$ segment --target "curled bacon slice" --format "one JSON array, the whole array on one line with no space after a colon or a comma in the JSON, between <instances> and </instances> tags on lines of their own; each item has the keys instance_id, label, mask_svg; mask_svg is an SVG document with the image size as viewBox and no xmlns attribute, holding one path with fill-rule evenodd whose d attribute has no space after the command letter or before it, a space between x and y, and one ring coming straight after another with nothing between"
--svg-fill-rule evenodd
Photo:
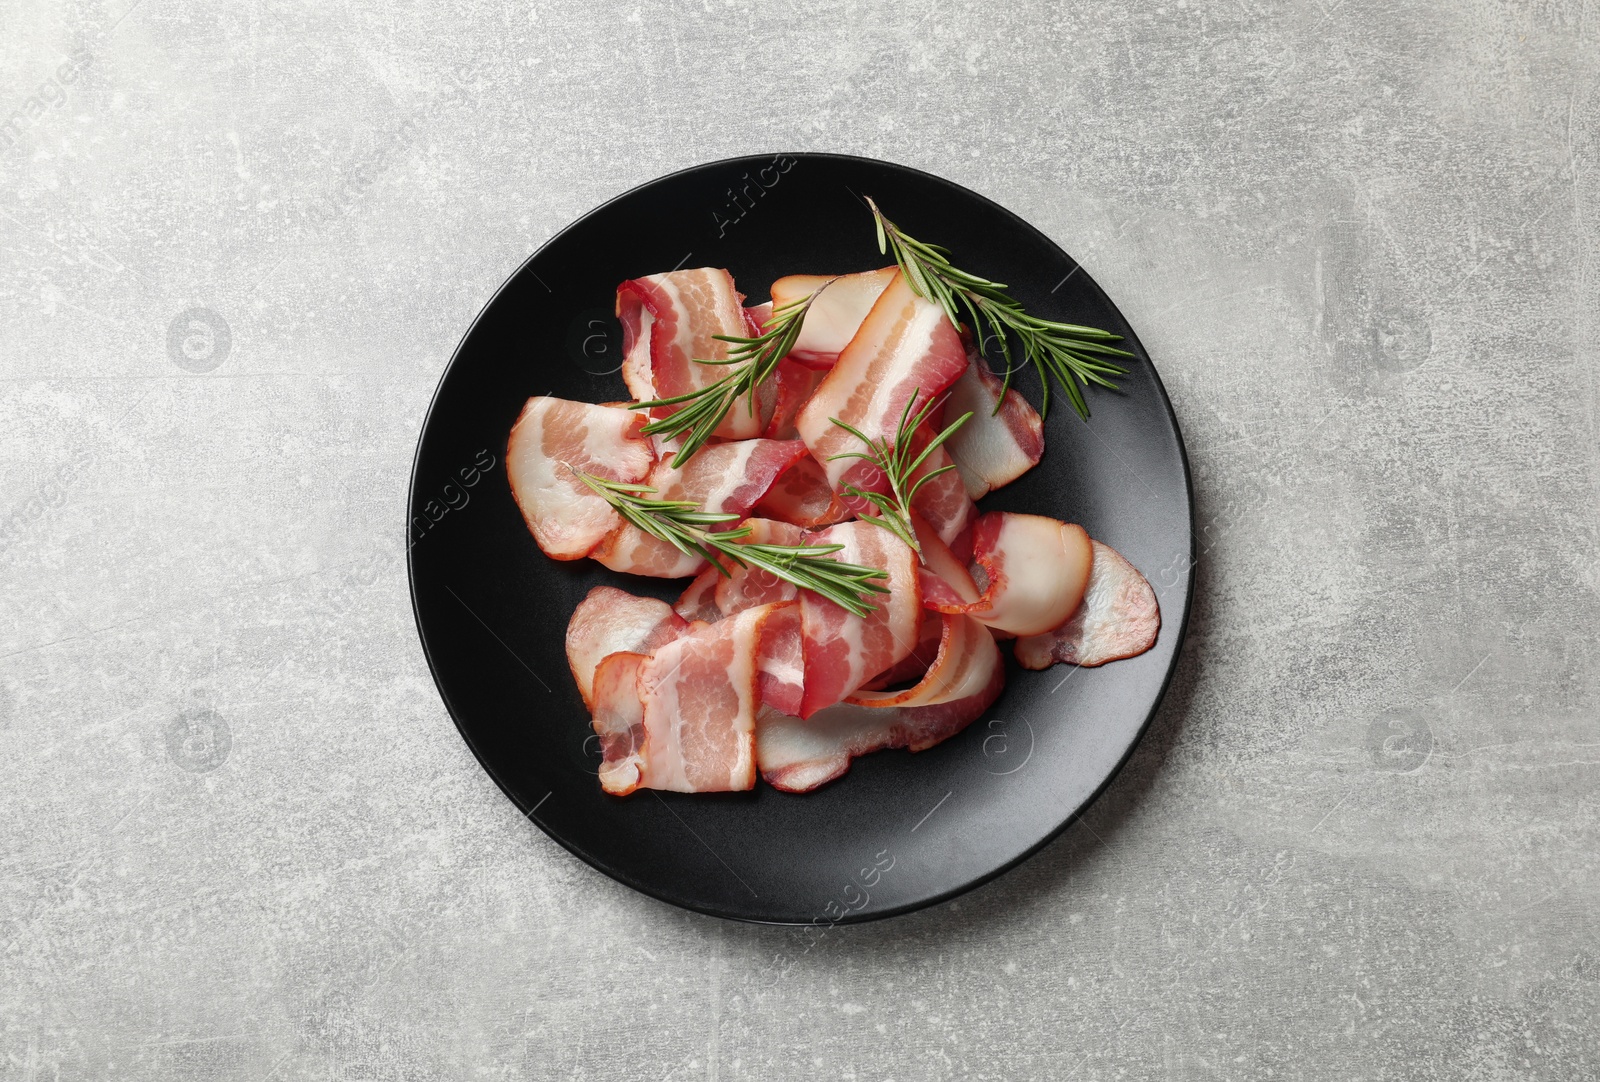
<instances>
[{"instance_id":1,"label":"curled bacon slice","mask_svg":"<svg viewBox=\"0 0 1600 1082\"><path fill-rule=\"evenodd\" d=\"M642 666L650 661L649 656L631 652L615 652L602 659L593 673L591 709L592 726L599 740L602 759L598 774L603 791L616 795L628 795L640 787L645 767L644 753L646 738L644 705L639 693L638 676Z\"/></svg>"},{"instance_id":2,"label":"curled bacon slice","mask_svg":"<svg viewBox=\"0 0 1600 1082\"><path fill-rule=\"evenodd\" d=\"M572 613L566 635L566 652L571 670L585 703L593 707L591 693L595 671L603 659L616 652L653 653L657 648L684 633L689 625L671 606L655 598L639 597L610 586L593 587Z\"/></svg>"},{"instance_id":3,"label":"curled bacon slice","mask_svg":"<svg viewBox=\"0 0 1600 1082\"><path fill-rule=\"evenodd\" d=\"M743 303L730 274L721 268L701 268L663 273L623 282L618 288L616 311L624 332L623 378L635 400L676 397L708 385L728 374L726 366L698 364L695 359L726 360L731 344L714 336L747 337L749 328ZM737 399L714 433L728 439L744 439L758 435L764 425L758 411L751 410L748 394ZM656 408L652 414L666 417L681 408L681 404Z\"/></svg>"},{"instance_id":4,"label":"curled bacon slice","mask_svg":"<svg viewBox=\"0 0 1600 1082\"><path fill-rule=\"evenodd\" d=\"M913 687L900 691L858 691L844 700L854 705L877 708L933 706L981 695L997 678L1003 685L1003 665L998 647L986 626L971 617L959 615L940 615L943 625L937 656L921 680Z\"/></svg>"},{"instance_id":5,"label":"curled bacon slice","mask_svg":"<svg viewBox=\"0 0 1600 1082\"><path fill-rule=\"evenodd\" d=\"M1019 638L1015 646L1018 662L1028 669L1044 669L1058 661L1090 667L1141 654L1154 645L1160 626L1160 612L1155 594L1145 577L1115 550L1099 542L1092 542L1092 566L1083 603L1070 619L1050 632Z\"/></svg>"},{"instance_id":6,"label":"curled bacon slice","mask_svg":"<svg viewBox=\"0 0 1600 1082\"><path fill-rule=\"evenodd\" d=\"M843 521L851 512L830 486L823 467L808 454L799 458L782 474L754 509L760 515L807 528L814 528Z\"/></svg>"},{"instance_id":7,"label":"curled bacon slice","mask_svg":"<svg viewBox=\"0 0 1600 1082\"><path fill-rule=\"evenodd\" d=\"M962 731L997 699L1004 685L1004 670L995 645L985 628L968 617L945 617L953 626L933 672L898 703L880 701L869 706L848 702L824 709L805 720L765 708L757 717L756 754L761 776L777 789L805 793L845 774L853 757L888 748L905 747L914 752L925 750Z\"/></svg>"},{"instance_id":8,"label":"curled bacon slice","mask_svg":"<svg viewBox=\"0 0 1600 1082\"><path fill-rule=\"evenodd\" d=\"M1038 414L1015 390L1007 389L1002 403L1001 394L1004 384L975 353L969 350L968 367L951 388L945 404L946 416L957 416L970 411L972 416L944 445L956 466L969 497L974 500L1013 481L1038 463L1044 451L1042 421ZM994 408L1001 402L998 415Z\"/></svg>"},{"instance_id":9,"label":"curled bacon slice","mask_svg":"<svg viewBox=\"0 0 1600 1082\"><path fill-rule=\"evenodd\" d=\"M766 438L779 439L800 438L796 422L800 411L826 375L826 371L807 367L786 357L778 365L772 377L762 386L771 388L772 404L766 429L763 434Z\"/></svg>"},{"instance_id":10,"label":"curled bacon slice","mask_svg":"<svg viewBox=\"0 0 1600 1082\"><path fill-rule=\"evenodd\" d=\"M605 791L622 796L641 788L688 792L733 791L754 787L754 720L758 704L758 652L762 629L775 607L751 609L714 624L694 625L687 633L659 648L653 657L630 653L612 654L596 669L594 727L602 746L601 784Z\"/></svg>"},{"instance_id":11,"label":"curled bacon slice","mask_svg":"<svg viewBox=\"0 0 1600 1082\"><path fill-rule=\"evenodd\" d=\"M800 593L805 660L805 685L800 717L807 717L837 702L912 652L917 642L921 604L916 559L912 549L883 528L860 522L845 522L813 534L816 545L841 544L845 547L832 557L844 562L884 569L890 593L869 595L877 607L865 617L858 617L826 599L808 591Z\"/></svg>"},{"instance_id":12,"label":"curled bacon slice","mask_svg":"<svg viewBox=\"0 0 1600 1082\"><path fill-rule=\"evenodd\" d=\"M935 611L955 613L967 611L967 607L980 602L981 594L966 563L959 559L922 517L914 512L911 519L922 553L922 563L919 574L924 606Z\"/></svg>"},{"instance_id":13,"label":"curled bacon slice","mask_svg":"<svg viewBox=\"0 0 1600 1082\"><path fill-rule=\"evenodd\" d=\"M1040 634L1060 625L1080 606L1091 573L1092 559L1091 541L1081 527L1042 516L992 511L981 516L974 531L974 560L986 579L978 602L951 604L941 600L932 605L937 611L969 614L992 628L1019 636Z\"/></svg>"},{"instance_id":14,"label":"curled bacon slice","mask_svg":"<svg viewBox=\"0 0 1600 1082\"><path fill-rule=\"evenodd\" d=\"M812 303L789 356L802 364L823 368L831 367L858 330L877 299L896 274L895 266L882 269L840 276ZM802 300L830 281L827 275L791 275L778 280L771 286L772 306L777 307Z\"/></svg>"},{"instance_id":15,"label":"curled bacon slice","mask_svg":"<svg viewBox=\"0 0 1600 1082\"><path fill-rule=\"evenodd\" d=\"M871 439L893 440L908 403L916 396L913 412L948 388L966 368L966 356L959 337L941 307L916 296L902 275L896 273L819 387L799 413L797 428L816 459L823 465L833 489L841 492L848 483L867 491L887 491L887 480L874 465L855 459L830 459L837 454L864 450L855 436L831 422L834 417L849 424Z\"/></svg>"},{"instance_id":16,"label":"curled bacon slice","mask_svg":"<svg viewBox=\"0 0 1600 1082\"><path fill-rule=\"evenodd\" d=\"M656 490L655 499L692 501L708 512L746 515L785 470L807 452L802 442L755 439L705 445L682 467L673 467L667 459L658 460L645 482ZM687 554L667 542L647 534L629 523L621 523L591 552L595 559L614 570L652 577L673 578L694 575L707 564L703 557Z\"/></svg>"},{"instance_id":17,"label":"curled bacon slice","mask_svg":"<svg viewBox=\"0 0 1600 1082\"><path fill-rule=\"evenodd\" d=\"M639 482L648 474L655 457L650 444L638 432L645 422L642 417L606 407L542 396L529 399L510 434L506 452L507 473L515 499L539 547L553 559L572 560L588 555L622 521L608 503L579 480L576 473L586 472L615 481Z\"/></svg>"},{"instance_id":18,"label":"curled bacon slice","mask_svg":"<svg viewBox=\"0 0 1600 1082\"><path fill-rule=\"evenodd\" d=\"M924 607L919 628L918 640L910 655L878 674L862 685L863 690L874 691L909 682L920 681L937 660L943 637L945 615Z\"/></svg>"}]
</instances>

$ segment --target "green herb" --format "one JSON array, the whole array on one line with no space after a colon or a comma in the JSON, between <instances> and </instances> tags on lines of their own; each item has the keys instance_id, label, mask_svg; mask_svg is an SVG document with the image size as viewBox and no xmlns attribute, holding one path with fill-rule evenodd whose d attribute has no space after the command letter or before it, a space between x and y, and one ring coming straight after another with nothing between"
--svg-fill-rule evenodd
<instances>
[{"instance_id":1,"label":"green herb","mask_svg":"<svg viewBox=\"0 0 1600 1082\"><path fill-rule=\"evenodd\" d=\"M919 388L908 401L892 439L872 439L853 426L837 418L830 418L831 422L855 436L866 445L867 451L845 452L829 456L829 461L852 458L871 463L883 473L891 491L887 494L865 491L854 485L846 485L843 492L877 507L879 516L861 516L860 520L882 527L901 539L917 553L920 561L923 554L910 519L913 500L922 487L933 479L954 469L954 465L947 465L916 478L917 471L933 452L969 420L973 413L967 412L931 439L919 453L915 451L915 433L940 403L930 399L914 417L911 412L920 393Z\"/></svg>"},{"instance_id":2,"label":"green herb","mask_svg":"<svg viewBox=\"0 0 1600 1082\"><path fill-rule=\"evenodd\" d=\"M609 502L628 523L690 555L704 557L723 575L731 574L718 557L730 559L737 565L758 567L789 583L822 596L858 616L866 616L876 608L865 601L867 593L889 594L888 588L870 580L887 578L885 571L826 558L844 548L842 544L798 546L736 543L752 533L751 526L716 532L705 527L739 520L739 515L703 511L692 501L649 499L656 490L647 486L612 481L579 471L578 479Z\"/></svg>"},{"instance_id":3,"label":"green herb","mask_svg":"<svg viewBox=\"0 0 1600 1082\"><path fill-rule=\"evenodd\" d=\"M689 460L709 439L741 395L748 395L751 414L755 409L755 388L765 381L794 346L810 306L835 278L825 282L810 294L774 308L766 332L754 338L715 334L714 339L732 344L725 360L694 358L696 364L734 366L729 374L706 386L680 395L632 404L632 410L684 404L682 409L644 426L643 434L662 434L666 439L684 438L671 463L676 469Z\"/></svg>"},{"instance_id":4,"label":"green herb","mask_svg":"<svg viewBox=\"0 0 1600 1082\"><path fill-rule=\"evenodd\" d=\"M953 324L960 325L959 306L966 308L982 354L987 357L984 342L991 331L999 341L1006 368L1001 402L1014 374L1012 348L1008 332L1015 335L1022 345L1024 359L1037 368L1045 391L1041 413L1048 414L1052 375L1085 420L1090 414L1081 389L1093 384L1115 389L1111 378L1127 371L1105 357L1133 357L1133 353L1107 344L1121 340L1120 336L1096 328L1047 320L1028 314L1021 304L1004 291L1009 287L971 274L951 265L948 249L911 238L885 217L871 198L866 200L875 218L880 253L891 251L914 292L927 300L940 304Z\"/></svg>"}]
</instances>

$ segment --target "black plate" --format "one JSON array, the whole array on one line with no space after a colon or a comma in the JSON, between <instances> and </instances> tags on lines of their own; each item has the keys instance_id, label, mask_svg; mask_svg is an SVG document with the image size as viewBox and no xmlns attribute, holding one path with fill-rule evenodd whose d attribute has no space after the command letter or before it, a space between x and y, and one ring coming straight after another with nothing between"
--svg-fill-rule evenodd
<instances>
[{"instance_id":1,"label":"black plate","mask_svg":"<svg viewBox=\"0 0 1600 1082\"><path fill-rule=\"evenodd\" d=\"M837 155L796 154L717 161L655 180L609 202L562 231L519 268L479 315L440 381L420 438L410 494L410 585L420 636L438 687L465 740L504 792L550 836L599 870L649 895L708 914L773 923L857 921L905 912L971 889L1025 858L1062 830L1110 780L1139 738L1161 698L1177 658L1190 606L1193 535L1188 471L1181 438L1162 384L1126 322L1088 274L1044 235L988 198L906 166ZM537 393L595 402L623 399L619 330L610 312L616 285L626 279L680 266L727 266L754 303L784 273L856 271L884 265L861 194L870 195L911 235L951 247L958 266L1006 283L1030 311L1114 330L1138 356L1118 393L1091 390L1087 425L1059 397L1046 422L1046 454L1039 468L981 502L984 508L1029 511L1080 523L1143 571L1160 594L1164 626L1151 652L1097 669L1024 672L1008 660L1008 685L993 709L959 736L918 755L893 750L858 759L845 777L810 795L787 795L764 785L742 794L605 796L595 778L599 752L564 656L564 628L588 589L603 582L672 600L684 584L620 576L591 561L555 562L539 552L511 498L502 462L506 437L526 398ZM1031 371L1018 384L1037 405L1039 386Z\"/></svg>"}]
</instances>

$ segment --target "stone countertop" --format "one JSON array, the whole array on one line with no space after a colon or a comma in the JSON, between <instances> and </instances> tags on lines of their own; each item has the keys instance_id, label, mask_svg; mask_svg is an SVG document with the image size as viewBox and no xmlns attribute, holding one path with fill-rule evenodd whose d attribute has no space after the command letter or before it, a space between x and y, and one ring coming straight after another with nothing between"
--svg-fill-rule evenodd
<instances>
[{"instance_id":1,"label":"stone countertop","mask_svg":"<svg viewBox=\"0 0 1600 1082\"><path fill-rule=\"evenodd\" d=\"M946 4L280 4L15 0L0 44L0 757L0 1079L1213 1079L1571 1079L1600 1073L1600 704L1596 332L1600 319L1600 11L1585 0L1303 0ZM1193 464L1201 549L1193 624L1171 693L1130 765L1083 821L1023 867L961 900L889 922L834 931L808 952L794 931L731 924L662 906L592 871L520 818L455 734L423 663L407 598L400 526L416 433L443 365L479 307L528 253L579 214L636 183L704 160L768 150L833 150L893 159L944 175L1010 206L1079 257L1136 326L1171 393Z\"/></svg>"}]
</instances>

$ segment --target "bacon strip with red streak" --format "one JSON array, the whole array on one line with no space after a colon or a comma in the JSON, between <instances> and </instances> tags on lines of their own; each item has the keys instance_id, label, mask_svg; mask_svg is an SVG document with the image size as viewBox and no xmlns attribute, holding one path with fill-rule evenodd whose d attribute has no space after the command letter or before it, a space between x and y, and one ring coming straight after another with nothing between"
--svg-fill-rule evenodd
<instances>
[{"instance_id":1,"label":"bacon strip with red streak","mask_svg":"<svg viewBox=\"0 0 1600 1082\"><path fill-rule=\"evenodd\" d=\"M872 677L909 655L917 643L921 604L916 557L910 548L883 528L860 522L844 522L813 534L815 544L841 544L845 547L831 558L886 571L889 594L868 594L869 601L877 607L865 617L859 617L808 590L800 593L805 663L805 686L800 717L808 717L848 696Z\"/></svg>"},{"instance_id":2,"label":"bacon strip with red streak","mask_svg":"<svg viewBox=\"0 0 1600 1082\"><path fill-rule=\"evenodd\" d=\"M974 500L1015 480L1039 462L1044 450L1042 421L1037 412L1013 389L1007 389L1002 403L1003 381L969 348L968 368L951 388L944 407L947 418L971 412L972 416L944 445L958 470L969 497ZM1001 402L998 415L994 408Z\"/></svg>"},{"instance_id":3,"label":"bacon strip with red streak","mask_svg":"<svg viewBox=\"0 0 1600 1082\"><path fill-rule=\"evenodd\" d=\"M692 501L708 512L746 515L786 469L807 452L802 442L755 439L705 445L681 468L673 467L667 459L658 460L645 483L656 490L655 499ZM667 542L647 534L629 523L621 523L590 554L612 570L660 578L692 576L708 565L702 556L686 554ZM730 522L724 528L735 528L739 523Z\"/></svg>"},{"instance_id":4,"label":"bacon strip with red streak","mask_svg":"<svg viewBox=\"0 0 1600 1082\"><path fill-rule=\"evenodd\" d=\"M1160 610L1154 591L1143 575L1115 550L1097 541L1092 544L1092 567L1083 603L1069 620L1051 631L1018 639L1015 646L1018 662L1028 669L1044 669L1059 661L1089 667L1142 654L1155 643L1160 627Z\"/></svg>"},{"instance_id":5,"label":"bacon strip with red streak","mask_svg":"<svg viewBox=\"0 0 1600 1082\"><path fill-rule=\"evenodd\" d=\"M754 787L754 722L758 703L758 648L762 630L777 606L752 608L715 624L699 625L658 649L653 658L625 652L608 656L596 670L594 726L602 745L601 787L617 796L642 788L687 792L735 791Z\"/></svg>"},{"instance_id":6,"label":"bacon strip with red streak","mask_svg":"<svg viewBox=\"0 0 1600 1082\"><path fill-rule=\"evenodd\" d=\"M1091 572L1093 557L1090 540L1081 527L1043 516L991 511L979 519L974 531L974 560L984 576L983 593L977 602L950 603L942 597L930 606L941 612L969 614L992 628L1019 636L1042 634L1060 625L1080 606Z\"/></svg>"},{"instance_id":7,"label":"bacon strip with red streak","mask_svg":"<svg viewBox=\"0 0 1600 1082\"><path fill-rule=\"evenodd\" d=\"M844 275L832 281L810 306L789 357L802 364L817 368L830 368L856 333L874 304L898 271L892 266L883 269ZM778 280L771 286L772 308L802 300L830 281L829 275L791 275Z\"/></svg>"},{"instance_id":8,"label":"bacon strip with red streak","mask_svg":"<svg viewBox=\"0 0 1600 1082\"><path fill-rule=\"evenodd\" d=\"M550 557L570 561L587 555L622 521L608 502L583 484L576 474L583 472L621 482L642 482L656 458L650 444L639 432L645 418L602 406L541 396L529 399L509 436L506 455L507 472L514 497L539 547Z\"/></svg>"},{"instance_id":9,"label":"bacon strip with red streak","mask_svg":"<svg viewBox=\"0 0 1600 1082\"><path fill-rule=\"evenodd\" d=\"M996 645L986 629L966 616L948 617L940 654L922 683L903 693L865 693L880 696L872 705L858 705L854 700L824 709L805 720L765 708L757 718L756 753L760 773L773 787L790 792L808 792L845 774L853 757L888 748L906 747L915 752L925 750L962 731L994 703L1004 686L1004 670Z\"/></svg>"},{"instance_id":10,"label":"bacon strip with red streak","mask_svg":"<svg viewBox=\"0 0 1600 1082\"><path fill-rule=\"evenodd\" d=\"M749 323L731 275L723 268L699 268L656 274L622 283L618 288L616 312L624 330L624 379L632 396L639 401L677 396L708 385L728 374L727 367L696 363L696 359L725 360L732 345L713 336L748 337ZM730 440L757 436L765 425L758 411L752 411L748 394L737 399L714 433ZM683 406L675 405L653 409L655 416L669 416Z\"/></svg>"},{"instance_id":11,"label":"bacon strip with red streak","mask_svg":"<svg viewBox=\"0 0 1600 1082\"><path fill-rule=\"evenodd\" d=\"M639 597L610 586L595 586L573 611L566 634L566 650L570 668L585 703L592 706L591 693L594 673L600 662L613 653L626 651L648 654L687 631L690 625L666 603L655 598Z\"/></svg>"},{"instance_id":12,"label":"bacon strip with red streak","mask_svg":"<svg viewBox=\"0 0 1600 1082\"><path fill-rule=\"evenodd\" d=\"M966 368L967 358L959 336L940 307L917 296L897 272L833 367L799 414L796 426L815 458L823 465L832 487L841 493L848 484L866 491L887 492L888 481L875 466L857 459L829 459L838 454L865 450L855 436L831 422L835 418L848 423L870 438L893 440L908 403L914 399L913 412L948 388ZM953 470L925 486L915 505L949 543L969 524L973 512L958 474ZM924 463L923 471L935 470L949 461L941 448ZM932 438L925 430L918 440Z\"/></svg>"}]
</instances>

